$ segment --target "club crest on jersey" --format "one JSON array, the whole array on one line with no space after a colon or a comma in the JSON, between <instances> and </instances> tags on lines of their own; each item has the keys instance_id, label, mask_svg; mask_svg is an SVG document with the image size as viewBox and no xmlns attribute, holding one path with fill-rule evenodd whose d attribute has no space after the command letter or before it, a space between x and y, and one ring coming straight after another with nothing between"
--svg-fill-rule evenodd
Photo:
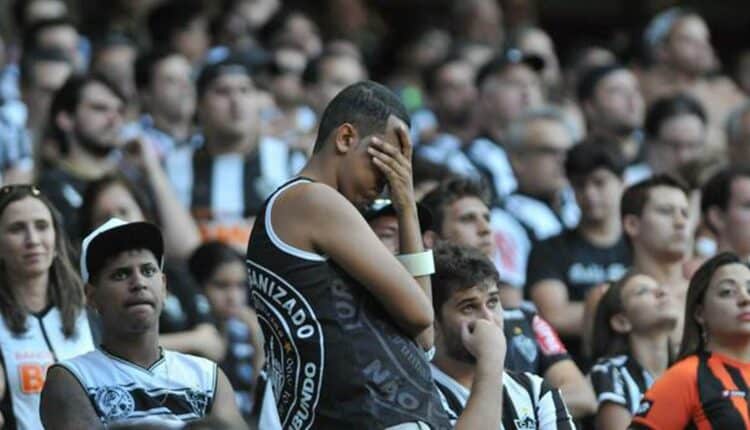
<instances>
[{"instance_id":1,"label":"club crest on jersey","mask_svg":"<svg viewBox=\"0 0 750 430\"><path fill-rule=\"evenodd\" d=\"M106 421L116 420L129 417L135 408L135 402L131 394L121 387L117 386L98 387L94 395L94 401Z\"/></svg>"},{"instance_id":2,"label":"club crest on jersey","mask_svg":"<svg viewBox=\"0 0 750 430\"><path fill-rule=\"evenodd\" d=\"M524 358L528 363L534 363L537 357L538 352L537 350L537 346L534 341L530 338L524 335L518 335L513 337L512 342L513 348L517 350Z\"/></svg>"},{"instance_id":3,"label":"club crest on jersey","mask_svg":"<svg viewBox=\"0 0 750 430\"><path fill-rule=\"evenodd\" d=\"M526 415L522 417L515 419L514 422L516 429L521 430L535 430L537 427L536 422L530 415Z\"/></svg>"}]
</instances>

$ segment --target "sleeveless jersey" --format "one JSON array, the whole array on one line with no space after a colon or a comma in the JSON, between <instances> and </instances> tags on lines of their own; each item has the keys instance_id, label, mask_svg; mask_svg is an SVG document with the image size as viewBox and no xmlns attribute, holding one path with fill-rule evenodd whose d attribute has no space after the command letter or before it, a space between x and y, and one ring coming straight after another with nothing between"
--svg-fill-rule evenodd
<instances>
[{"instance_id":1,"label":"sleeveless jersey","mask_svg":"<svg viewBox=\"0 0 750 430\"><path fill-rule=\"evenodd\" d=\"M271 195L259 213L247 250L247 261L251 294L265 338L267 369L273 388L282 429L381 429L402 423L420 421L428 423L435 429L449 429L450 423L430 374L430 368L424 353L416 343L396 327L382 307L367 290L327 257L295 248L283 242L275 233L271 224L271 215L276 198L288 188L311 180L299 177L284 185Z\"/></svg>"},{"instance_id":2,"label":"sleeveless jersey","mask_svg":"<svg viewBox=\"0 0 750 430\"><path fill-rule=\"evenodd\" d=\"M121 423L158 422L166 425L173 424L180 424L202 418L210 412L216 390L217 370L216 364L206 359L163 349L162 357L149 368L145 368L102 350L98 349L91 352L56 364L68 370L80 382L102 423L109 424L117 422Z\"/></svg>"},{"instance_id":3,"label":"sleeveless jersey","mask_svg":"<svg viewBox=\"0 0 750 430\"><path fill-rule=\"evenodd\" d=\"M12 333L3 319L0 325L0 348L7 387L6 395L2 402L2 409L7 429L38 429L42 428L39 412L40 397L48 367L57 361L67 359L94 349L94 345L86 314L82 310L76 321L74 336L66 338L62 331L62 320L59 310L51 306L43 315L27 315L26 323L27 331L17 337Z\"/></svg>"}]
</instances>

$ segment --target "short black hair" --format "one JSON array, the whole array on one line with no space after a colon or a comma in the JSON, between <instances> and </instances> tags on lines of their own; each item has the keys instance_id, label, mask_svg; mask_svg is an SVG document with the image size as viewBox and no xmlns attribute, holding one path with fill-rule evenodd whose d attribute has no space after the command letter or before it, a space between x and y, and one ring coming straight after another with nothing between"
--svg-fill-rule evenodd
<instances>
[{"instance_id":1,"label":"short black hair","mask_svg":"<svg viewBox=\"0 0 750 430\"><path fill-rule=\"evenodd\" d=\"M105 77L99 74L77 75L75 74L70 76L60 89L54 95L50 106L49 117L51 137L56 139L63 154L67 154L68 149L67 140L63 131L59 128L55 119L59 113L64 112L73 113L76 109L80 102L83 90L89 85L95 83L101 84L116 96L121 102L126 103L126 99L118 87Z\"/></svg>"},{"instance_id":2,"label":"short black hair","mask_svg":"<svg viewBox=\"0 0 750 430\"><path fill-rule=\"evenodd\" d=\"M58 49L54 48L37 48L35 50L24 52L21 59L20 68L20 84L22 88L27 88L33 85L36 80L34 73L34 66L40 62L45 62L64 63L73 66L65 53Z\"/></svg>"},{"instance_id":3,"label":"short black hair","mask_svg":"<svg viewBox=\"0 0 750 430\"><path fill-rule=\"evenodd\" d=\"M459 63L468 64L467 61L455 52L453 52L443 59L427 67L424 71L422 77L425 89L428 94L432 94L437 90L438 82L438 76L442 69L450 64Z\"/></svg>"},{"instance_id":4,"label":"short black hair","mask_svg":"<svg viewBox=\"0 0 750 430\"><path fill-rule=\"evenodd\" d=\"M653 138L658 138L660 129L663 123L676 116L690 114L698 116L703 123L707 124L707 117L704 108L698 100L687 94L682 93L661 98L655 101L649 108L647 112L644 124L644 128L648 137Z\"/></svg>"},{"instance_id":5,"label":"short black hair","mask_svg":"<svg viewBox=\"0 0 750 430\"><path fill-rule=\"evenodd\" d=\"M153 209L149 203L147 195L123 174L118 172L106 175L88 184L83 194L83 201L79 210L79 219L78 223L79 231L83 236L81 239L90 233L99 226L94 224L94 209L100 195L111 187L119 185L126 189L131 195L143 214L146 221L152 222L155 218L153 215Z\"/></svg>"},{"instance_id":6,"label":"short black hair","mask_svg":"<svg viewBox=\"0 0 750 430\"><path fill-rule=\"evenodd\" d=\"M162 47L143 53L137 57L134 68L134 78L136 87L140 92L149 88L153 79L154 70L160 62L172 56L182 55L171 49Z\"/></svg>"},{"instance_id":7,"label":"short black hair","mask_svg":"<svg viewBox=\"0 0 750 430\"><path fill-rule=\"evenodd\" d=\"M202 289L205 284L214 274L217 268L223 264L235 262L239 262L244 264L244 258L240 253L230 246L224 243L217 241L209 241L198 247L189 258L187 264L189 270L194 279Z\"/></svg>"},{"instance_id":8,"label":"short black hair","mask_svg":"<svg viewBox=\"0 0 750 430\"><path fill-rule=\"evenodd\" d=\"M231 56L221 61L207 65L202 69L196 81L196 93L199 99L203 96L205 92L216 79L227 74L241 74L253 78L253 71L251 66L241 58L237 56Z\"/></svg>"},{"instance_id":9,"label":"short black hair","mask_svg":"<svg viewBox=\"0 0 750 430\"><path fill-rule=\"evenodd\" d=\"M111 31L96 39L93 45L93 49L92 62L96 62L97 57L101 54L101 52L109 48L116 47L129 47L137 50L136 44L132 37L124 32L118 31Z\"/></svg>"},{"instance_id":10,"label":"short black hair","mask_svg":"<svg viewBox=\"0 0 750 430\"><path fill-rule=\"evenodd\" d=\"M423 199L419 202L429 209L433 217L432 225L436 233L442 236L442 231L446 207L463 198L468 197L476 197L489 207L490 203L490 195L489 191L482 183L461 177L454 177L441 182L439 186L423 197Z\"/></svg>"},{"instance_id":11,"label":"short black hair","mask_svg":"<svg viewBox=\"0 0 750 430\"><path fill-rule=\"evenodd\" d=\"M357 129L361 136L365 136L384 131L389 116L393 115L405 122L410 127L410 118L406 108L396 94L381 84L371 81L361 81L345 88L335 96L325 109L322 115L317 136L314 147L313 153L319 152L324 146L327 139L336 128L345 123L351 124Z\"/></svg>"},{"instance_id":12,"label":"short black hair","mask_svg":"<svg viewBox=\"0 0 750 430\"><path fill-rule=\"evenodd\" d=\"M673 177L666 174L659 174L630 186L622 193L620 210L621 214L621 218L623 221L626 215L633 215L640 217L647 202L650 196L650 192L653 188L660 187L664 187L673 188L681 191L687 196L689 192L683 183Z\"/></svg>"},{"instance_id":13,"label":"short black hair","mask_svg":"<svg viewBox=\"0 0 750 430\"><path fill-rule=\"evenodd\" d=\"M612 143L597 141L602 139L596 138L590 138L574 146L568 150L565 162L565 169L566 175L571 182L580 179L584 179L596 170L600 168L606 169L618 177L622 178L626 165L619 149Z\"/></svg>"},{"instance_id":14,"label":"short black hair","mask_svg":"<svg viewBox=\"0 0 750 430\"><path fill-rule=\"evenodd\" d=\"M614 62L613 64L601 65L590 67L583 72L578 82L576 90L577 97L579 102L584 102L590 100L593 96L599 83L600 82L612 73L622 70L628 70L622 65Z\"/></svg>"},{"instance_id":15,"label":"short black hair","mask_svg":"<svg viewBox=\"0 0 750 430\"><path fill-rule=\"evenodd\" d=\"M71 19L67 17L60 17L56 18L42 19L32 24L24 34L23 45L23 51L30 51L40 48L38 38L40 33L50 28L63 26L67 27L71 27L78 31L77 27Z\"/></svg>"},{"instance_id":16,"label":"short black hair","mask_svg":"<svg viewBox=\"0 0 750 430\"><path fill-rule=\"evenodd\" d=\"M153 47L166 47L171 46L172 38L177 32L185 29L194 20L204 14L205 10L205 3L201 0L168 0L153 9L150 13L147 20L147 26Z\"/></svg>"},{"instance_id":17,"label":"short black hair","mask_svg":"<svg viewBox=\"0 0 750 430\"><path fill-rule=\"evenodd\" d=\"M743 166L724 168L712 176L703 186L701 190L701 200L700 205L702 214L707 223L708 227L714 230L707 215L710 208L717 207L723 211L727 209L731 196L731 188L735 180L739 178L750 178L750 167Z\"/></svg>"},{"instance_id":18,"label":"short black hair","mask_svg":"<svg viewBox=\"0 0 750 430\"><path fill-rule=\"evenodd\" d=\"M477 286L488 286L492 284L498 285L500 281L498 272L494 265L480 250L470 247L457 245L445 242L441 242L433 249L435 266L435 273L431 274L432 295L433 307L436 318L440 318L442 307L451 297L457 291L468 289Z\"/></svg>"}]
</instances>

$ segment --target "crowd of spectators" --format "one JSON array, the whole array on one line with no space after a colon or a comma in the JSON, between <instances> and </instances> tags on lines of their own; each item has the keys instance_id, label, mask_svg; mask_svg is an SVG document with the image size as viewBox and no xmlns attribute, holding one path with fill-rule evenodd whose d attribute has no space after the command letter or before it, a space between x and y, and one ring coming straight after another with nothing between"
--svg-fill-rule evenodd
<instances>
[{"instance_id":1,"label":"crowd of spectators","mask_svg":"<svg viewBox=\"0 0 750 430\"><path fill-rule=\"evenodd\" d=\"M454 384L461 369L445 342L453 330L445 314L469 315L452 301L469 293L465 284L437 294L444 271L455 271L451 282L496 283L497 289L482 289L477 300L499 299L500 311L486 311L503 322L505 369L543 376L543 389L559 389L564 406L554 409L561 429L574 422L582 428L623 429L630 425L654 428L675 416L687 424L692 403L705 405L704 392L685 387L684 410L666 410L659 400L688 373L700 381L717 366L750 365L750 349L744 361L730 354L731 333L722 328L718 275L734 279L738 303L750 302L742 266L750 256L750 79L730 76L723 70L701 11L680 7L665 9L649 19L634 45L642 46L642 58L634 58L605 43L583 43L562 61L553 36L517 10L524 1L473 0L442 3L447 20L415 21L409 34L393 36L375 1L327 1L329 19L284 0L180 0L116 1L109 7L57 0L13 0L6 8L11 26L0 41L0 347L3 366L0 409L7 428L31 429L42 424L36 414L47 367L93 348L101 341L101 316L88 307L78 266L82 240L111 218L156 224L162 230L166 292L159 320L159 346L216 361L233 387L238 409L251 427L257 426L274 381L263 371L275 365L264 349L263 330L251 296L245 258L249 238L268 196L300 172L314 153L325 109L345 87L371 79L388 87L408 111L413 185L424 248L437 248L433 290L437 352L432 371ZM392 255L400 255L399 211L386 195L358 209ZM481 279L461 271L450 258L469 263L481 257L492 263ZM716 376L728 391L746 392L750 379L743 373ZM746 409L725 423L750 425ZM19 335L29 332L47 344L20 342ZM513 384L531 386L542 382L513 376ZM750 326L736 328L748 344ZM707 351L722 351L721 359L704 357ZM746 53L736 64L750 68ZM681 367L669 369L679 355Z\"/></svg>"}]
</instances>

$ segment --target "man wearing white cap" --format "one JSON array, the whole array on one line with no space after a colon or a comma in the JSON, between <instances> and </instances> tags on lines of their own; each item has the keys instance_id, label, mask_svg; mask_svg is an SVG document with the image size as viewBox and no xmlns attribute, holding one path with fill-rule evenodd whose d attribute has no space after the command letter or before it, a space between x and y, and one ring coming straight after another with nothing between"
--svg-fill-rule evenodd
<instances>
[{"instance_id":1,"label":"man wearing white cap","mask_svg":"<svg viewBox=\"0 0 750 430\"><path fill-rule=\"evenodd\" d=\"M216 364L206 359L162 349L158 343L158 323L166 293L166 278L162 271L164 243L158 226L144 222L126 223L118 219L111 219L83 239L81 266L88 304L102 317L102 343L97 350L62 362L50 368L41 401L40 413L45 429L84 429L106 427L110 424L130 424L157 423L163 426L179 428L184 423L212 415L231 422L242 422L234 401L234 393L226 377Z\"/></svg>"}]
</instances>

